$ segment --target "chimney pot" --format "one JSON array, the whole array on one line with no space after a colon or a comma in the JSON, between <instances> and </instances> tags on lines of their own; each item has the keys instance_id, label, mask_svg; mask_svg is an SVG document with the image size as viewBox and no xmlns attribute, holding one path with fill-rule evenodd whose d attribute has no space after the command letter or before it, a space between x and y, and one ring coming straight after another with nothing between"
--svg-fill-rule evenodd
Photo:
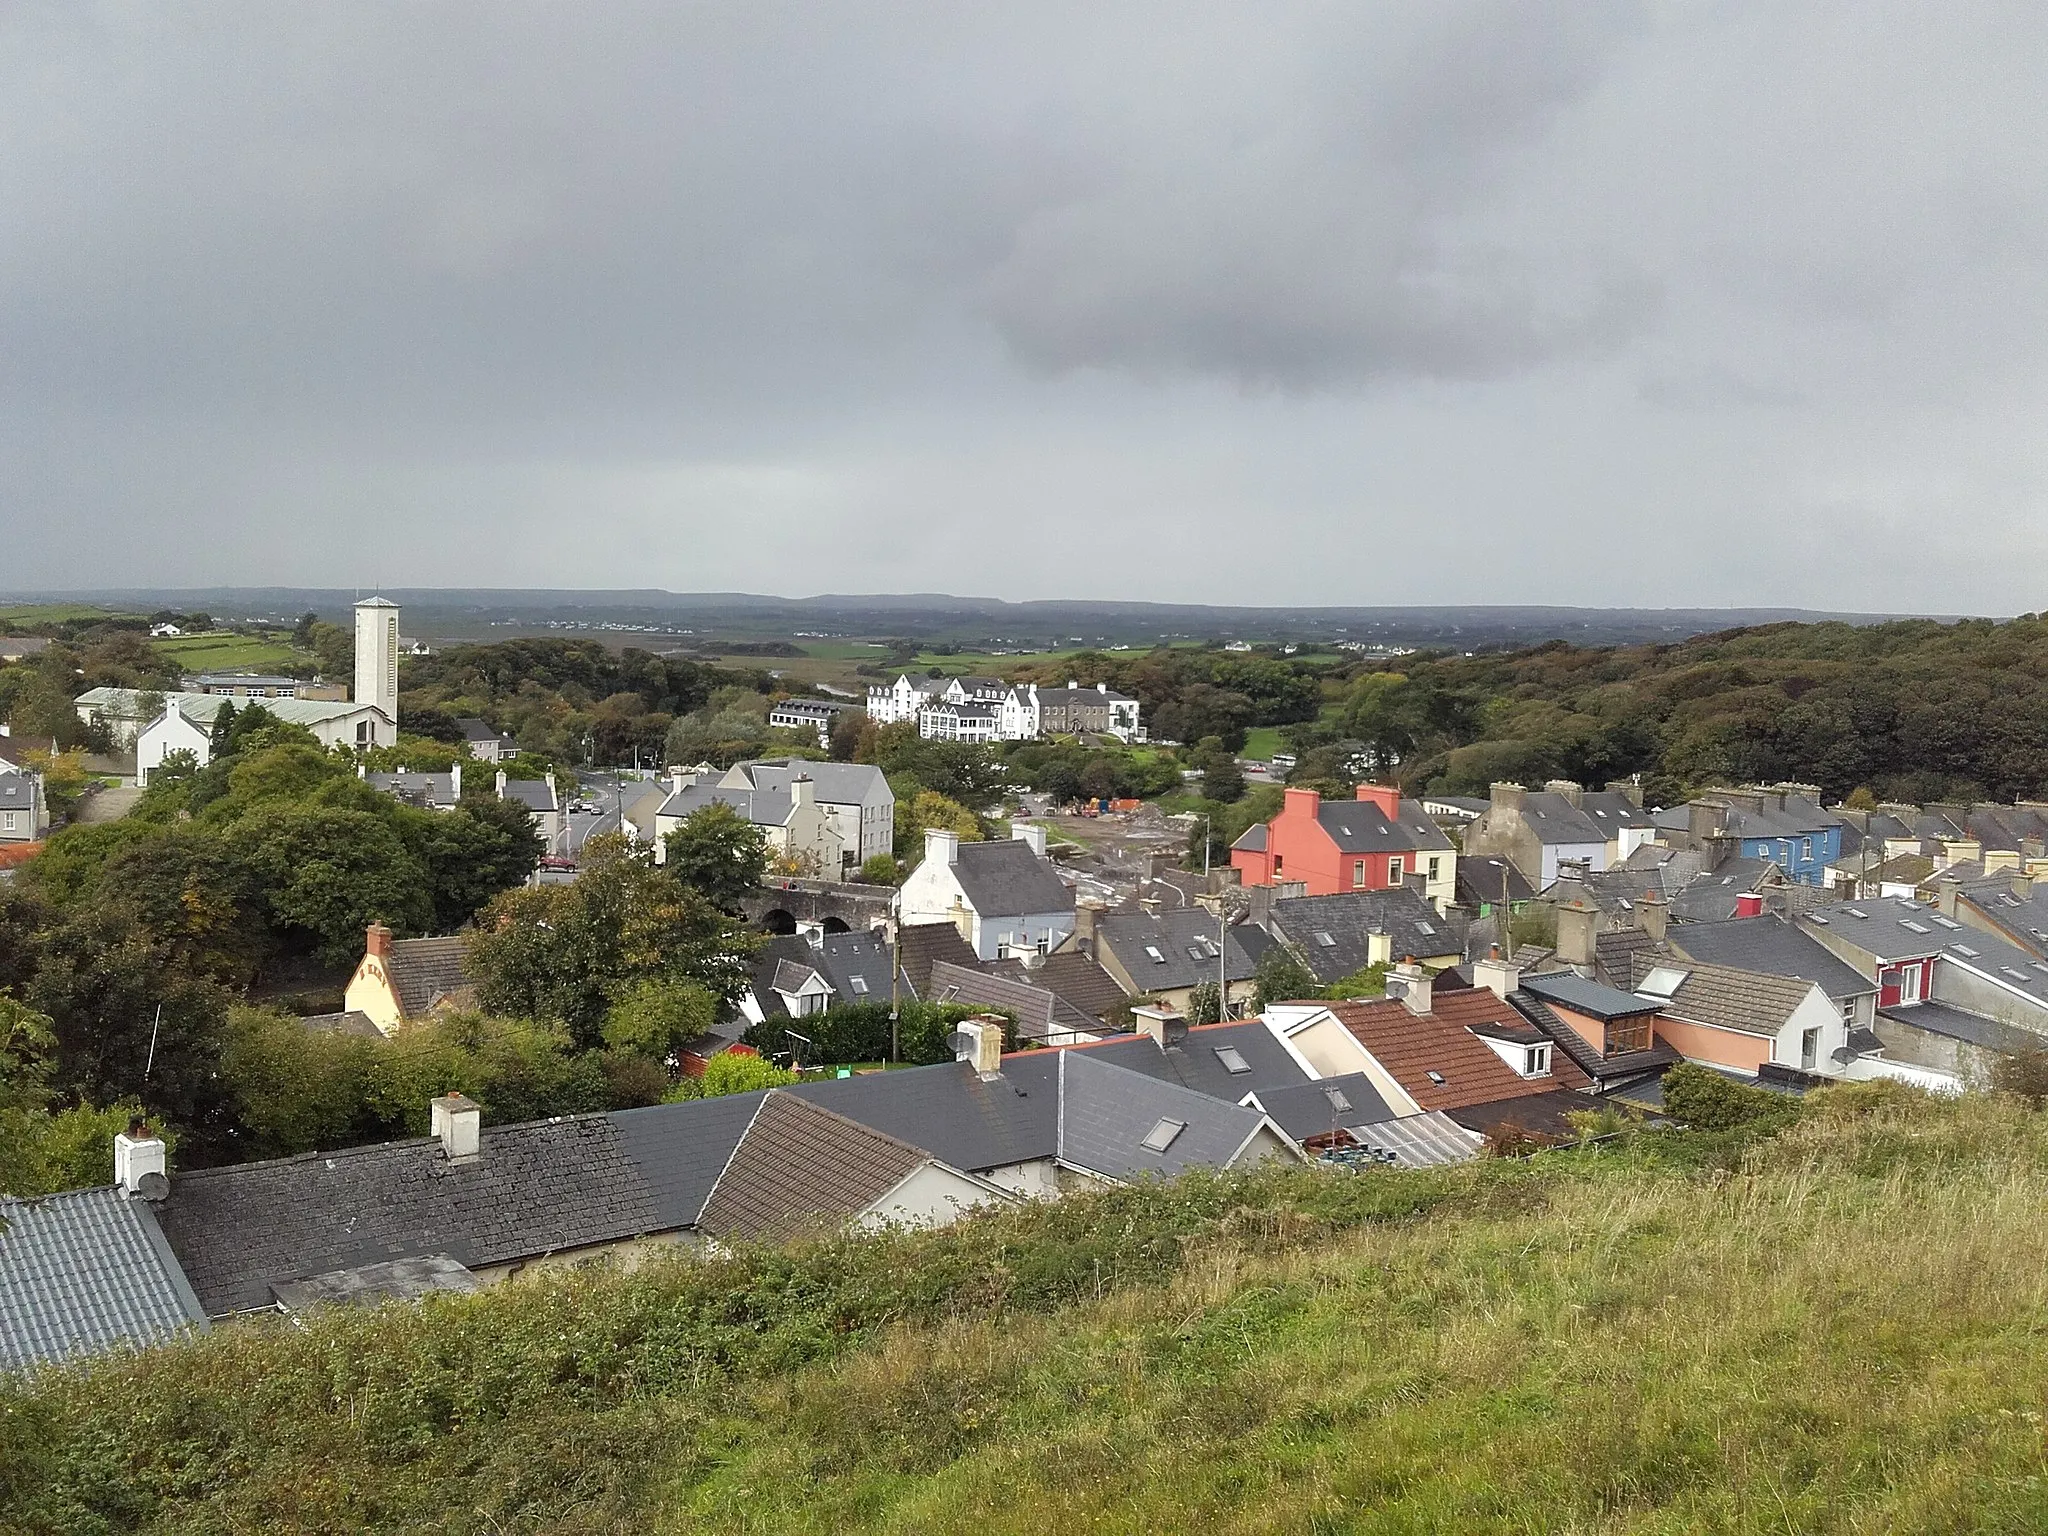
<instances>
[{"instance_id":1,"label":"chimney pot","mask_svg":"<svg viewBox=\"0 0 2048 1536\"><path fill-rule=\"evenodd\" d=\"M449 1161L465 1161L480 1156L481 1109L478 1104L459 1092L451 1092L431 1100L431 1133L440 1140L444 1154Z\"/></svg>"}]
</instances>

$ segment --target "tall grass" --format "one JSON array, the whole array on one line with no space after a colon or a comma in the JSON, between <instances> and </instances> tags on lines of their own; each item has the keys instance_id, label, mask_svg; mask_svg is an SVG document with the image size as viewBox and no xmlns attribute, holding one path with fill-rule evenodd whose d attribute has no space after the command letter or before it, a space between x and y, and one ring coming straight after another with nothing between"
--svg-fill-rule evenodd
<instances>
[{"instance_id":1,"label":"tall grass","mask_svg":"<svg viewBox=\"0 0 2048 1536\"><path fill-rule=\"evenodd\" d=\"M303 1330L233 1330L172 1350L53 1377L0 1400L0 1516L25 1529L282 1530L1073 1531L1956 1531L2048 1529L2042 1402L2048 1379L2048 1124L2013 1101L1979 1098L1943 1105L1884 1092L1839 1095L1774 1140L1699 1157L1672 1140L1428 1175L1276 1175L1116 1193L927 1235L833 1244L618 1275L558 1277L420 1308L325 1315Z\"/></svg>"}]
</instances>

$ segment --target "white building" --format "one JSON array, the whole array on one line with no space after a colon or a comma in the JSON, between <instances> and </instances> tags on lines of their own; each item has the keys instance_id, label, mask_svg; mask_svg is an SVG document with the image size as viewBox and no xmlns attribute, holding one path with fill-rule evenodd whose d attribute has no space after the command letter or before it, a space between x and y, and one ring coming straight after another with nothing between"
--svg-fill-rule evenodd
<instances>
[{"instance_id":1,"label":"white building","mask_svg":"<svg viewBox=\"0 0 2048 1536\"><path fill-rule=\"evenodd\" d=\"M767 724L772 728L793 730L814 731L820 747L829 746L831 730L839 715L853 708L850 704L807 698L792 698L781 700L772 705L767 717Z\"/></svg>"},{"instance_id":2,"label":"white building","mask_svg":"<svg viewBox=\"0 0 2048 1536\"><path fill-rule=\"evenodd\" d=\"M1020 824L1013 839L963 844L955 831L927 829L925 858L905 880L895 903L901 925L952 922L982 960L1057 950L1076 929L1075 896L1043 853L1044 828Z\"/></svg>"},{"instance_id":3,"label":"white building","mask_svg":"<svg viewBox=\"0 0 2048 1536\"><path fill-rule=\"evenodd\" d=\"M395 729L398 719L398 658L401 652L398 605L376 595L355 604L355 682L353 702L378 708Z\"/></svg>"},{"instance_id":4,"label":"white building","mask_svg":"<svg viewBox=\"0 0 2048 1536\"><path fill-rule=\"evenodd\" d=\"M201 767L210 761L210 736L215 717L225 708L235 707L235 700L219 695L178 692L158 695L164 702L163 712L133 736L139 782L146 785L150 773L175 751L190 751ZM378 708L349 703L291 699L249 700L249 707L263 709L281 722L305 727L322 746L354 748L393 744L396 730ZM99 718L132 719L135 706L131 699L93 701L93 695L133 695L134 690L94 689L78 700L83 715L90 701L107 712Z\"/></svg>"},{"instance_id":5,"label":"white building","mask_svg":"<svg viewBox=\"0 0 2048 1536\"><path fill-rule=\"evenodd\" d=\"M884 686L871 686L868 691L868 714L877 724L884 725L914 720L924 705L940 693L944 685L944 679L912 679L904 673L892 684Z\"/></svg>"},{"instance_id":6,"label":"white building","mask_svg":"<svg viewBox=\"0 0 2048 1536\"><path fill-rule=\"evenodd\" d=\"M719 780L720 788L786 792L798 776L810 778L816 803L826 811L849 873L874 856L893 853L895 797L880 769L870 765L782 758L738 762Z\"/></svg>"},{"instance_id":7,"label":"white building","mask_svg":"<svg viewBox=\"0 0 2048 1536\"><path fill-rule=\"evenodd\" d=\"M920 734L924 739L981 743L999 739L999 707L989 703L940 700L926 705L918 714Z\"/></svg>"}]
</instances>

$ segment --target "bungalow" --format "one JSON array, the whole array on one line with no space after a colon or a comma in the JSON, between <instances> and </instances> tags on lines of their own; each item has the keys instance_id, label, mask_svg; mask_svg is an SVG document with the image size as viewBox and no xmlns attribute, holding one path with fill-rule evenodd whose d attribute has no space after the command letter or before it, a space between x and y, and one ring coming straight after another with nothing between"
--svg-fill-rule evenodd
<instances>
[{"instance_id":1,"label":"bungalow","mask_svg":"<svg viewBox=\"0 0 2048 1536\"><path fill-rule=\"evenodd\" d=\"M1252 827L1233 845L1231 861L1246 886L1301 883L1309 896L1399 888L1412 878L1421 880L1424 896L1442 912L1455 901L1457 852L1447 836L1413 801L1405 801L1396 787L1360 783L1352 800L1325 803L1315 789L1287 788L1281 813L1270 822Z\"/></svg>"},{"instance_id":2,"label":"bungalow","mask_svg":"<svg viewBox=\"0 0 2048 1536\"><path fill-rule=\"evenodd\" d=\"M117 748L136 747L139 776L146 782L147 773L173 751L191 751L202 766L210 760L210 731L216 715L234 702L224 695L196 692L151 693L145 690L95 686L79 696L73 706L83 723L104 729ZM283 722L306 727L323 747L391 746L396 740L396 724L376 706L293 698L253 701Z\"/></svg>"}]
</instances>

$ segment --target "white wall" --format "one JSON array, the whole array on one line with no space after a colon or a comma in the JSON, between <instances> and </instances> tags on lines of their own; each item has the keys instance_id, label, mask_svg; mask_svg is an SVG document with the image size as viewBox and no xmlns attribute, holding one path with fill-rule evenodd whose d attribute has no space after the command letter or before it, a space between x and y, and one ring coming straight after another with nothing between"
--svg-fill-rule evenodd
<instances>
[{"instance_id":1,"label":"white wall","mask_svg":"<svg viewBox=\"0 0 2048 1536\"><path fill-rule=\"evenodd\" d=\"M856 1230L888 1226L934 1227L947 1225L976 1208L1004 1202L1003 1194L989 1185L935 1162L921 1164L853 1221Z\"/></svg>"}]
</instances>

